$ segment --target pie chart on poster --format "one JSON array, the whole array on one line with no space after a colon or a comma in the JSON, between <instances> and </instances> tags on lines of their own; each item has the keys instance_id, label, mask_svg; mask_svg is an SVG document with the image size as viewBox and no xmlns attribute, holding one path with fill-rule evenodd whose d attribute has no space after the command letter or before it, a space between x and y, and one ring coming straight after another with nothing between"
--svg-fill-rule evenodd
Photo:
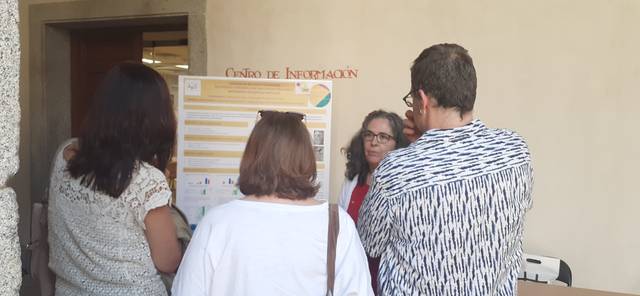
<instances>
[{"instance_id":1,"label":"pie chart on poster","mask_svg":"<svg viewBox=\"0 0 640 296\"><path fill-rule=\"evenodd\" d=\"M310 99L310 103L314 106L319 108L324 107L330 102L331 98L331 93L329 89L325 85L321 84L315 84L311 89Z\"/></svg>"}]
</instances>

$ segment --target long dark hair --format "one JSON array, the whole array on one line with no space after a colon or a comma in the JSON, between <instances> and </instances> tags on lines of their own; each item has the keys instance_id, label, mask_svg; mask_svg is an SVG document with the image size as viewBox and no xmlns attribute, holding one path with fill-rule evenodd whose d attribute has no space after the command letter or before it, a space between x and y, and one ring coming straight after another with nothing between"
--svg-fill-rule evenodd
<instances>
[{"instance_id":1,"label":"long dark hair","mask_svg":"<svg viewBox=\"0 0 640 296\"><path fill-rule=\"evenodd\" d=\"M79 149L73 158L68 162L67 169L72 177L81 179L82 184L94 190L103 192L117 199L129 185L133 174L140 162L147 162L164 172L172 154L176 133L176 120L168 88L163 78L154 70L141 64L133 63L121 63L112 68L106 75L94 96L93 105L87 116L79 141Z\"/></svg>"},{"instance_id":2,"label":"long dark hair","mask_svg":"<svg viewBox=\"0 0 640 296\"><path fill-rule=\"evenodd\" d=\"M364 184L370 169L365 157L364 144L362 137L362 133L366 130L369 123L373 120L379 118L386 119L391 127L393 137L396 143L395 149L407 147L409 145L409 141L403 133L403 126L402 119L395 113L382 110L377 110L368 114L362 123L361 129L353 136L348 147L341 149L346 155L347 159L345 176L351 181L357 174L359 185Z\"/></svg>"}]
</instances>

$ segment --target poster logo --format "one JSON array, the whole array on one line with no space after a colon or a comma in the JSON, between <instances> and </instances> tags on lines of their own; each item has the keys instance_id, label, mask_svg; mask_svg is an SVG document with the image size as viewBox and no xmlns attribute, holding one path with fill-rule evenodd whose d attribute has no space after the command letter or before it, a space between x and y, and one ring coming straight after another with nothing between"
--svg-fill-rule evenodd
<instances>
[{"instance_id":1,"label":"poster logo","mask_svg":"<svg viewBox=\"0 0 640 296\"><path fill-rule=\"evenodd\" d=\"M185 95L190 96L200 96L201 94L201 81L199 80L185 79Z\"/></svg>"},{"instance_id":2,"label":"poster logo","mask_svg":"<svg viewBox=\"0 0 640 296\"><path fill-rule=\"evenodd\" d=\"M316 84L311 88L310 103L314 106L320 108L324 107L329 104L329 103L331 99L331 92L328 87L322 84Z\"/></svg>"}]
</instances>

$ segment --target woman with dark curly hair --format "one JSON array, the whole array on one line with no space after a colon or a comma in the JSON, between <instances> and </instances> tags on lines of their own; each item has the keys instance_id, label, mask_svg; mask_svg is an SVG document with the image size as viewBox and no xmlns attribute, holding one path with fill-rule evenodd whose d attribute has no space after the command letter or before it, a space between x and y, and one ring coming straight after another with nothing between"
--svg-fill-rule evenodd
<instances>
[{"instance_id":1,"label":"woman with dark curly hair","mask_svg":"<svg viewBox=\"0 0 640 296\"><path fill-rule=\"evenodd\" d=\"M346 155L347 159L345 175L346 179L343 185L340 200L340 205L343 209L347 210L357 224L358 211L370 184L373 171L377 168L377 166L387 153L395 149L407 147L410 143L402 132L403 126L402 119L395 113L382 110L377 110L368 114L363 121L361 129L354 135L348 147L342 149Z\"/></svg>"},{"instance_id":2,"label":"woman with dark curly hair","mask_svg":"<svg viewBox=\"0 0 640 296\"><path fill-rule=\"evenodd\" d=\"M403 128L403 123L401 118L395 113L381 110L377 110L368 114L363 121L361 129L353 137L348 147L342 151L344 151L348 160L346 165L345 180L342 188L339 205L344 208L357 224L358 218L358 213L361 205L369 189L372 174L382 159L391 151L398 148L403 148L409 145L409 141L402 132ZM378 258L369 258L369 266L371 274L373 288L376 292L377 280Z\"/></svg>"}]
</instances>

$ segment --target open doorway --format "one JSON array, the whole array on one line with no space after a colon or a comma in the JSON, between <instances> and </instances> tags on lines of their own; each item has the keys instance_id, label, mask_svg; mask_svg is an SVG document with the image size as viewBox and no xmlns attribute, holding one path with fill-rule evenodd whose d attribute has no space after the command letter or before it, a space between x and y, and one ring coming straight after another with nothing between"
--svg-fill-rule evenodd
<instances>
[{"instance_id":1,"label":"open doorway","mask_svg":"<svg viewBox=\"0 0 640 296\"><path fill-rule=\"evenodd\" d=\"M158 71L167 82L172 97L176 97L178 76L187 74L189 69L188 40L188 28L186 23L182 24L175 24L169 31L166 26L157 27L151 26L135 26L111 28L96 28L71 30L70 35L71 115L71 136L76 137L80 135L85 118L92 103L93 95L108 70L115 65L125 61L143 63Z\"/></svg>"},{"instance_id":2,"label":"open doorway","mask_svg":"<svg viewBox=\"0 0 640 296\"><path fill-rule=\"evenodd\" d=\"M159 72L166 81L174 106L177 117L177 101L179 89L179 76L189 74L189 64L187 31L165 31L163 32L148 32L143 34L144 45L143 50L142 62ZM177 165L176 149L167 168L167 180L173 196L173 203L175 204L176 191Z\"/></svg>"},{"instance_id":3,"label":"open doorway","mask_svg":"<svg viewBox=\"0 0 640 296\"><path fill-rule=\"evenodd\" d=\"M159 72L163 77L167 83L171 95L174 102L178 95L178 76L189 74L189 63L188 31L183 31L143 32L143 39L142 62Z\"/></svg>"}]
</instances>

